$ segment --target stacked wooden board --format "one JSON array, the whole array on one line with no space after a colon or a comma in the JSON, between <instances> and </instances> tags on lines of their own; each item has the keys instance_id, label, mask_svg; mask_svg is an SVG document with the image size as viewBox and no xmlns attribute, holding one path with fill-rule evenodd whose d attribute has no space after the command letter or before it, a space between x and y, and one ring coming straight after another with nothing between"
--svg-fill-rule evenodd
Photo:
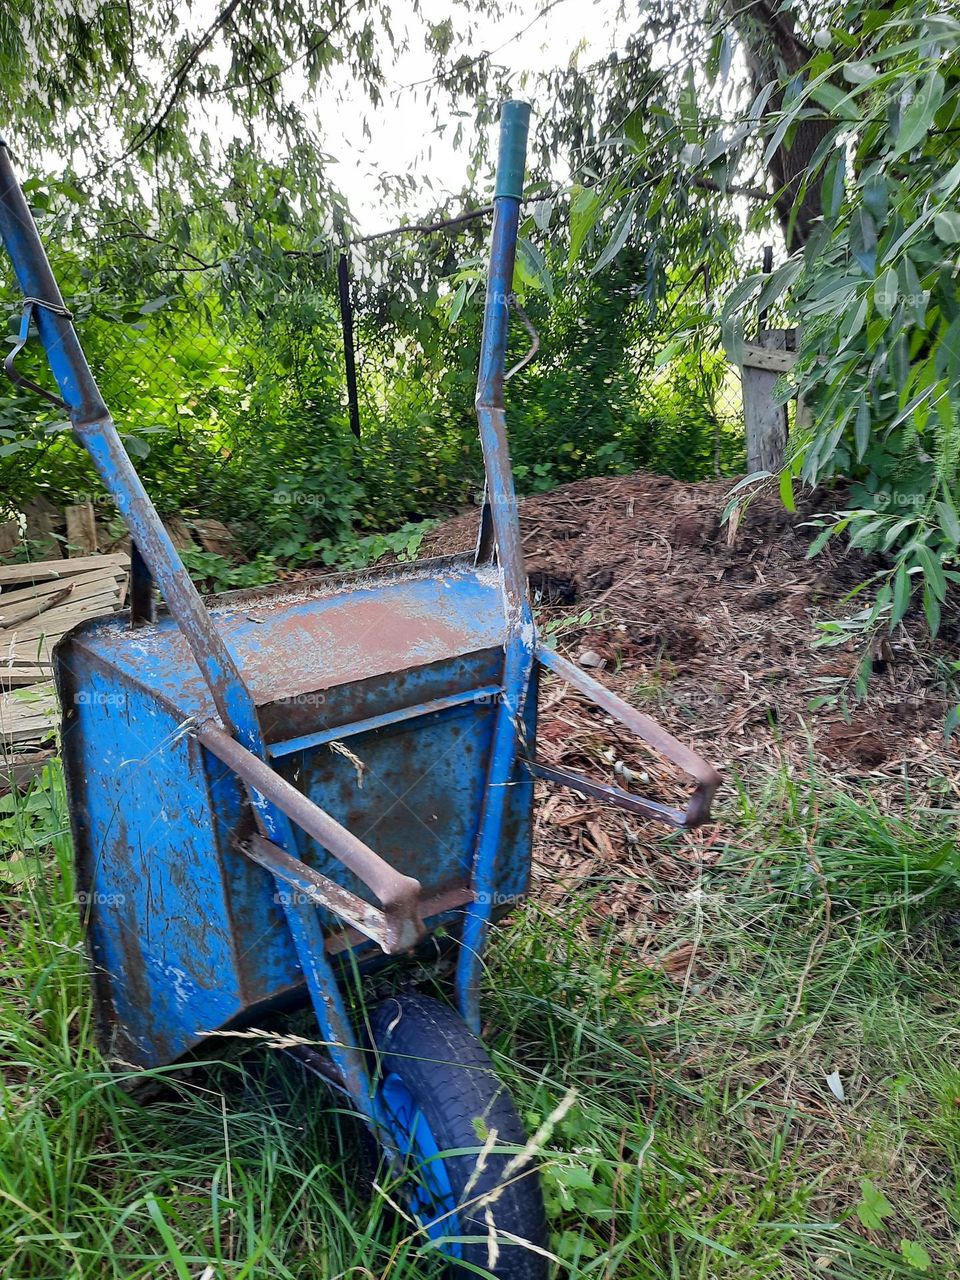
<instances>
[{"instance_id":1,"label":"stacked wooden board","mask_svg":"<svg viewBox=\"0 0 960 1280\"><path fill-rule=\"evenodd\" d=\"M5 783L40 760L43 744L51 738L59 717L52 685L52 649L61 636L85 619L118 611L125 601L128 583L129 557L125 554L79 556L62 560L46 560L28 564L0 564L0 793Z\"/></svg>"},{"instance_id":2,"label":"stacked wooden board","mask_svg":"<svg viewBox=\"0 0 960 1280\"><path fill-rule=\"evenodd\" d=\"M59 711L52 682L44 682L14 693L10 692L0 694L0 739L3 752L9 755L20 754L25 746L38 745L52 737L59 719Z\"/></svg>"},{"instance_id":3,"label":"stacked wooden board","mask_svg":"<svg viewBox=\"0 0 960 1280\"><path fill-rule=\"evenodd\" d=\"M121 608L126 597L129 561L125 554L83 556L70 559L0 566L0 688L6 689L30 684L49 678L52 647L61 636L85 618L115 612Z\"/></svg>"},{"instance_id":4,"label":"stacked wooden board","mask_svg":"<svg viewBox=\"0 0 960 1280\"><path fill-rule=\"evenodd\" d=\"M60 509L42 496L26 504L19 517L0 522L0 794L29 780L51 753L59 716L52 684L52 649L61 636L86 618L107 614L123 608L128 586L129 538L98 519L98 510L90 500ZM239 552L233 533L216 519L189 520L177 515L164 522L177 551L198 548L235 561ZM28 564L2 562L28 543L42 556ZM59 556L62 546L68 549L70 558L43 558Z\"/></svg>"}]
</instances>

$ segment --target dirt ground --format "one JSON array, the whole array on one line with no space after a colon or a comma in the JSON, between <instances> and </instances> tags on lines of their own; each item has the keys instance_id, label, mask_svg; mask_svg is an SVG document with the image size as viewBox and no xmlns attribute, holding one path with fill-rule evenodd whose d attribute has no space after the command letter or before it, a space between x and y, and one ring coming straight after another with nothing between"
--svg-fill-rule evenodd
<instances>
[{"instance_id":1,"label":"dirt ground","mask_svg":"<svg viewBox=\"0 0 960 1280\"><path fill-rule=\"evenodd\" d=\"M799 773L810 769L811 759L840 783L857 781L894 806L906 787L921 795L929 783L959 791L956 750L944 740L950 664L957 660L960 625L956 610L945 610L943 632L932 642L919 615L910 615L895 635L877 645L867 697L857 702L851 688L863 641L836 648L814 648L818 622L851 614L859 605L842 598L876 567L861 555L832 545L811 560L806 554L818 530L805 522L836 501L808 495L791 515L773 492L755 499L734 528L721 523L732 481L684 484L662 476L638 474L583 480L521 502L522 540L541 627L566 654L698 750L725 774L727 795L735 778L784 763ZM675 803L683 800L683 777L571 692L548 680L541 699L540 758ZM541 862L585 869L578 860L632 859L638 842L635 820L554 788L540 810L538 852ZM473 512L446 522L426 537L423 556L473 547L478 517ZM815 699L847 692L848 698L812 710Z\"/></svg>"}]
</instances>

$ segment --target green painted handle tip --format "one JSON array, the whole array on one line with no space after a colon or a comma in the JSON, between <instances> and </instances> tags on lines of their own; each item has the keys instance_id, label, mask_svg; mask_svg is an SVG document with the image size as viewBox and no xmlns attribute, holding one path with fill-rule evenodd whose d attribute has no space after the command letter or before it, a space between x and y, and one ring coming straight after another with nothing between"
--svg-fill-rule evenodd
<instances>
[{"instance_id":1,"label":"green painted handle tip","mask_svg":"<svg viewBox=\"0 0 960 1280\"><path fill-rule=\"evenodd\" d=\"M511 100L503 103L500 118L500 138L495 193L495 197L522 198L527 142L531 109L528 103Z\"/></svg>"}]
</instances>

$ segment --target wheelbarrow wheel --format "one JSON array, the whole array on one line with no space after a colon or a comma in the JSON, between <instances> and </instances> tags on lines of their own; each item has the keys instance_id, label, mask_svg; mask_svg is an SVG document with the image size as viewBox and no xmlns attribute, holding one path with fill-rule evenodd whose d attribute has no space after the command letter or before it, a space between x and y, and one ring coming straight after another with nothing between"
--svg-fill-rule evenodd
<instances>
[{"instance_id":1,"label":"wheelbarrow wheel","mask_svg":"<svg viewBox=\"0 0 960 1280\"><path fill-rule=\"evenodd\" d=\"M416 992L385 1000L372 1014L371 1031L379 1059L378 1094L383 1122L406 1161L405 1193L408 1206L437 1248L449 1258L447 1275L461 1280L489 1273L498 1280L545 1280L548 1260L538 1251L546 1245L546 1223L542 1194L534 1160L518 1163L517 1154L528 1140L511 1097L494 1072L483 1045L449 1006ZM483 1152L484 1143L494 1129L497 1135L491 1151Z\"/></svg>"}]
</instances>

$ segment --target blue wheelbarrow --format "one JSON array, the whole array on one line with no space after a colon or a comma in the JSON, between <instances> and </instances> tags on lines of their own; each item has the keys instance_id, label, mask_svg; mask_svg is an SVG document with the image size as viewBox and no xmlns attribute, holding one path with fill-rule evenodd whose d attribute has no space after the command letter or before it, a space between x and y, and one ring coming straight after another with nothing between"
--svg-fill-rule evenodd
<instances>
[{"instance_id":1,"label":"blue wheelbarrow","mask_svg":"<svg viewBox=\"0 0 960 1280\"><path fill-rule=\"evenodd\" d=\"M332 577L302 585L201 599L139 479L91 374L5 147L0 141L0 233L25 297L20 339L5 364L10 377L63 407L125 520L132 538L130 607L125 613L82 623L56 646L55 673L63 712L62 747L101 1044L108 1056L144 1069L167 1065L194 1054L211 1034L252 1027L277 1011L311 1003L324 1052L310 1060L365 1121L408 1189L409 1208L454 1272L530 1280L546 1275L545 1220L535 1161L512 1101L498 1082L479 1038L482 961L491 923L525 894L530 866L535 777L639 814L687 828L706 820L719 775L693 752L538 640L525 577L504 413L505 358L529 115L526 103L503 106L476 407L487 479L477 554ZM685 811L536 761L537 676L543 668L578 690L692 776L696 784ZM372 971L383 956L422 956L427 939L453 939L455 964L451 1004L406 989L367 1012L351 995L354 976ZM35 324L60 396L26 379L14 363Z\"/></svg>"}]
</instances>

